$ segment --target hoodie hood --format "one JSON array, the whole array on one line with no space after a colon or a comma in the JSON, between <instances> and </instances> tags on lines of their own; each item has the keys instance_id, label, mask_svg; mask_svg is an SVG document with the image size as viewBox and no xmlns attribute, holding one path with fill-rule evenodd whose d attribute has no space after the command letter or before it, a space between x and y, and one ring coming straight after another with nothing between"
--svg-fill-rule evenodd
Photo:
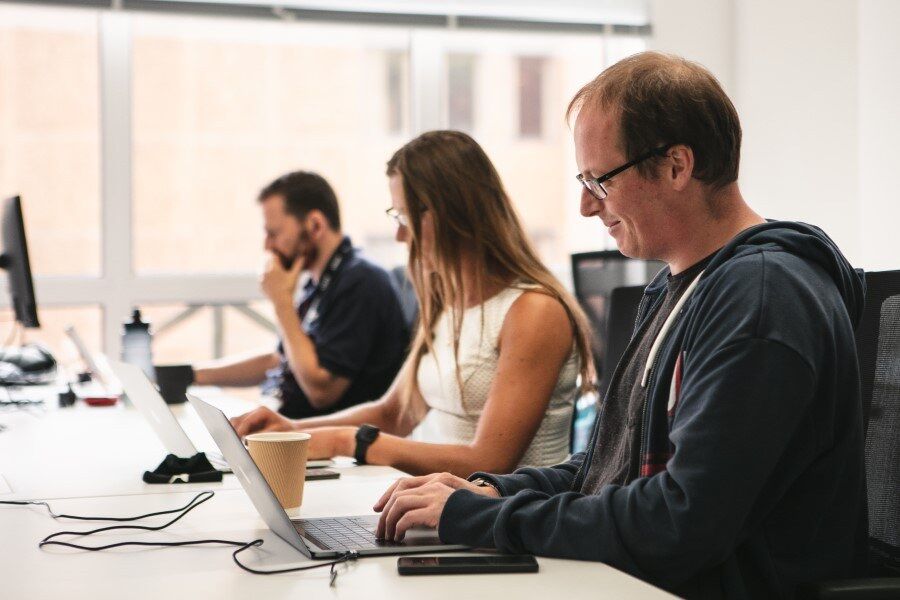
<instances>
[{"instance_id":1,"label":"hoodie hood","mask_svg":"<svg viewBox=\"0 0 900 600\"><path fill-rule=\"evenodd\" d=\"M784 251L819 265L828 273L838 289L854 328L858 325L863 313L865 294L864 274L862 270L853 268L832 239L818 227L800 222L782 221L769 221L742 231L717 252L704 272L710 273L729 260L756 252L762 247ZM659 293L665 285L669 269L665 267L647 287L646 294Z\"/></svg>"}]
</instances>

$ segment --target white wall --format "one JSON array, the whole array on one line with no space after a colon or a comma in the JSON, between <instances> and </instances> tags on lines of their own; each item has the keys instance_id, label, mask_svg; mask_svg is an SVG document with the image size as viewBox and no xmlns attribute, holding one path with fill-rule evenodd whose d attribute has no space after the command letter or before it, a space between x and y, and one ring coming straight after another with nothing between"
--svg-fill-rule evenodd
<instances>
[{"instance_id":1,"label":"white wall","mask_svg":"<svg viewBox=\"0 0 900 600\"><path fill-rule=\"evenodd\" d=\"M682 0L653 0L651 5L654 34L653 47L678 54L705 64L718 76L738 108L744 132L740 185L750 204L767 217L803 220L820 226L833 237L854 264L868 269L900 267L900 244L891 242L891 232L900 221L900 204L891 184L900 162L900 126L895 107L900 106L900 42L895 34L900 24L900 3L895 0Z\"/></svg>"},{"instance_id":2,"label":"white wall","mask_svg":"<svg viewBox=\"0 0 900 600\"><path fill-rule=\"evenodd\" d=\"M741 186L747 200L766 217L807 221L824 228L855 264L860 261L858 178L858 91L856 3L844 0L793 0L786 2L765 1L736 3L736 104L744 122L744 137Z\"/></svg>"},{"instance_id":3,"label":"white wall","mask_svg":"<svg viewBox=\"0 0 900 600\"><path fill-rule=\"evenodd\" d=\"M650 44L654 50L676 54L700 63L711 71L730 95L734 95L734 8L731 0L653 0L650 5L653 34Z\"/></svg>"},{"instance_id":4,"label":"white wall","mask_svg":"<svg viewBox=\"0 0 900 600\"><path fill-rule=\"evenodd\" d=\"M860 111L859 128L860 133L859 156L859 197L861 201L861 249L867 269L900 269L900 193L898 189L900 166L900 66L900 37L897 33L900 22L900 3L896 0L862 0L859 5L859 107Z\"/></svg>"}]
</instances>

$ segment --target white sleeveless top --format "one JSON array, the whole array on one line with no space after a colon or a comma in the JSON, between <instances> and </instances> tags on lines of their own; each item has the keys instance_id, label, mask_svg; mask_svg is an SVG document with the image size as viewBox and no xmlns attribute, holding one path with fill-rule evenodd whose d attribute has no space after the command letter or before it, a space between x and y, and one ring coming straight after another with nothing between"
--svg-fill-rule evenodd
<instances>
[{"instance_id":1,"label":"white sleeveless top","mask_svg":"<svg viewBox=\"0 0 900 600\"><path fill-rule=\"evenodd\" d=\"M454 358L452 320L446 311L436 322L434 336L434 352L423 355L418 371L418 382L421 393L430 410L411 434L412 439L434 443L455 444L469 444L474 438L477 424L485 406L498 365L500 331L509 308L526 289L511 287L505 289L482 304L468 309L464 312L459 343L459 366L465 393L465 408L462 402ZM561 370L544 418L531 443L518 466L547 466L563 462L568 455L570 432L578 372L578 355L574 348Z\"/></svg>"}]
</instances>

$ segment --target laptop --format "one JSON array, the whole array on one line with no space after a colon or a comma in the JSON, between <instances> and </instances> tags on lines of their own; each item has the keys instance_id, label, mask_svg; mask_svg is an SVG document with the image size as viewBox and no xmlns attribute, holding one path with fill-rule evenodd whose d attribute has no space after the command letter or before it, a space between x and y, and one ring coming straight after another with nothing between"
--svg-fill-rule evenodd
<instances>
[{"instance_id":1,"label":"laptop","mask_svg":"<svg viewBox=\"0 0 900 600\"><path fill-rule=\"evenodd\" d=\"M375 515L368 515L325 518L291 519L281 506L273 492L225 415L217 408L189 394L188 399L207 428L260 515L273 532L307 557L314 559L327 559L339 557L348 552L354 552L361 556L406 554L422 552L460 551L469 547L442 543L434 529L409 529L403 542L390 542L376 539L375 532L379 517Z\"/></svg>"},{"instance_id":2,"label":"laptop","mask_svg":"<svg viewBox=\"0 0 900 600\"><path fill-rule=\"evenodd\" d=\"M162 443L167 452L183 458L191 457L199 451L185 432L159 392L140 367L127 363L109 360L110 368L130 400L136 406ZM206 456L215 469L226 473L232 472L222 455L214 452L206 452ZM306 468L310 469L332 466L334 462L330 460L308 461ZM324 474L322 478L327 478L330 472L316 470L316 473Z\"/></svg>"},{"instance_id":3,"label":"laptop","mask_svg":"<svg viewBox=\"0 0 900 600\"><path fill-rule=\"evenodd\" d=\"M168 452L182 458L194 456L198 451L154 385L140 367L127 363L110 360L108 364L130 400L151 427ZM230 469L222 456L214 453L206 453L210 462L216 469L228 473Z\"/></svg>"}]
</instances>

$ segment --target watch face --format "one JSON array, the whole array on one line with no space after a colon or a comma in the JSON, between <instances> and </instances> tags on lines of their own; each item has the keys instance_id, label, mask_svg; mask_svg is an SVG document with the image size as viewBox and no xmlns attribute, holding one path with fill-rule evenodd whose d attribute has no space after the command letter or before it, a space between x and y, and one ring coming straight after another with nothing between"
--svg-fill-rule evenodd
<instances>
[{"instance_id":1,"label":"watch face","mask_svg":"<svg viewBox=\"0 0 900 600\"><path fill-rule=\"evenodd\" d=\"M371 442L375 440L379 433L379 429L373 426L369 425L361 425L358 431L358 438L362 440L367 442Z\"/></svg>"}]
</instances>

